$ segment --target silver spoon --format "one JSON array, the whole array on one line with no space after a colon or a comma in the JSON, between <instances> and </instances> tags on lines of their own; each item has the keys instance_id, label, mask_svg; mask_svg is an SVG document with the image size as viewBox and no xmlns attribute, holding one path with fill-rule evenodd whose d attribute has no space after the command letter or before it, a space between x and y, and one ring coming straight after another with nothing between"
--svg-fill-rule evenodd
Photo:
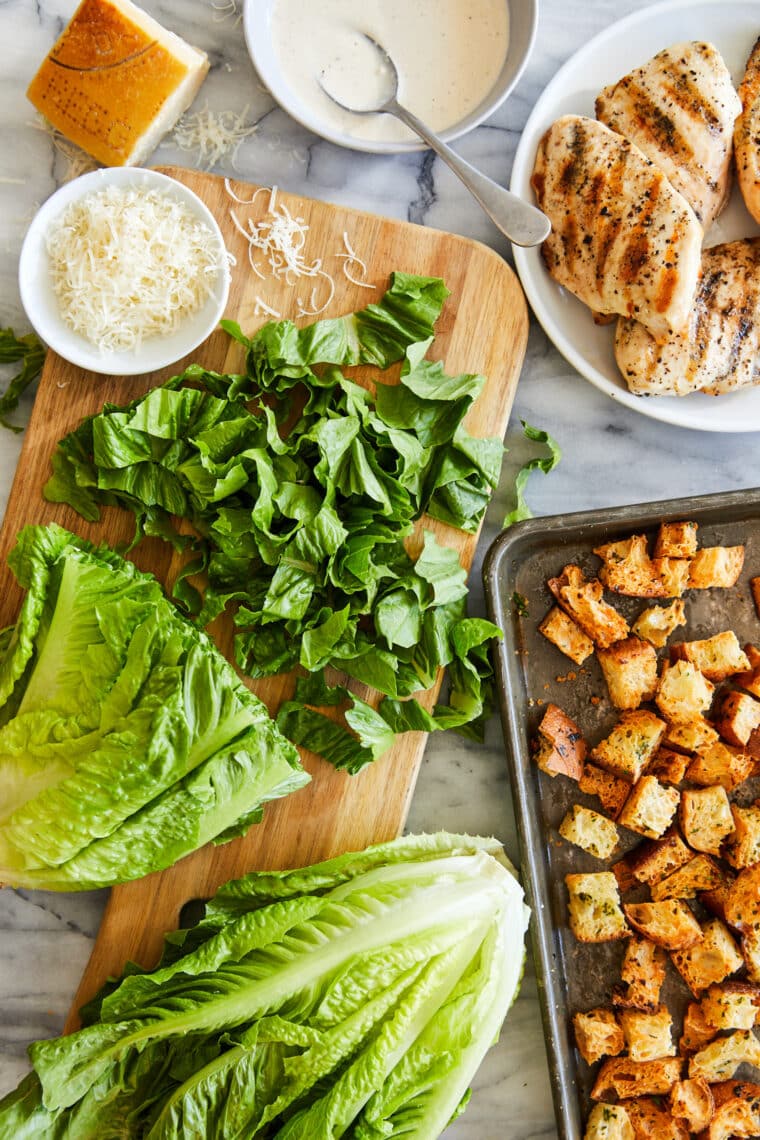
<instances>
[{"instance_id":1,"label":"silver spoon","mask_svg":"<svg viewBox=\"0 0 760 1140\"><path fill-rule=\"evenodd\" d=\"M415 115L397 100L399 78L395 63L383 46L366 33L360 32L381 55L388 68L390 96L375 107L358 109L347 105L333 95L320 78L320 85L327 96L342 109L354 114L388 113L396 117L418 135L449 166L475 198L500 231L513 243L520 246L535 246L544 241L551 229L549 219L540 211L480 172L464 160Z\"/></svg>"}]
</instances>

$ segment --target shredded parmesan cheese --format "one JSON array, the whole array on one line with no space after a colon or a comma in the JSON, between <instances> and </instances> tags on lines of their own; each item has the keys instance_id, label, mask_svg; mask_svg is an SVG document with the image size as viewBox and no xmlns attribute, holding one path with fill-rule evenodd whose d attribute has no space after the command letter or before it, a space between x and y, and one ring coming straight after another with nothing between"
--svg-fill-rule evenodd
<instances>
[{"instance_id":1,"label":"shredded parmesan cheese","mask_svg":"<svg viewBox=\"0 0 760 1140\"><path fill-rule=\"evenodd\" d=\"M218 244L210 228L183 203L159 191L110 186L72 202L52 224L46 238L51 265L52 284L64 320L73 329L107 352L137 349L145 338L173 333L182 321L200 309L215 286L220 269Z\"/></svg>"},{"instance_id":2,"label":"shredded parmesan cheese","mask_svg":"<svg viewBox=\"0 0 760 1140\"><path fill-rule=\"evenodd\" d=\"M347 232L344 231L343 236L344 245L346 252L336 254L337 258L343 259L343 264L342 266L344 274L351 283L360 287L376 290L377 286L364 280L359 280L352 275L349 269L349 265L355 264L361 269L362 277L366 279L367 273L367 268L366 264L355 252L350 244Z\"/></svg>"},{"instance_id":3,"label":"shredded parmesan cheese","mask_svg":"<svg viewBox=\"0 0 760 1140\"><path fill-rule=\"evenodd\" d=\"M268 305L256 294L255 299L254 315L257 316L266 315L276 319L281 319L281 313Z\"/></svg>"},{"instance_id":4,"label":"shredded parmesan cheese","mask_svg":"<svg viewBox=\"0 0 760 1140\"><path fill-rule=\"evenodd\" d=\"M183 116L177 125L173 134L173 141L181 150L194 152L199 166L208 171L228 156L234 168L238 150L243 141L255 132L256 125L246 124L248 105L239 114L232 111L213 112L206 105L203 109Z\"/></svg>"}]
</instances>

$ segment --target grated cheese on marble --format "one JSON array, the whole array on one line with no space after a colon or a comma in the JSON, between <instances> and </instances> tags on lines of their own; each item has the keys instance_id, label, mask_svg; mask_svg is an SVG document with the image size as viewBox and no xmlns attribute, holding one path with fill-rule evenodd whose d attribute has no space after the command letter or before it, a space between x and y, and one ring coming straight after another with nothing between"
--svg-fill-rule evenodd
<instances>
[{"instance_id":1,"label":"grated cheese on marble","mask_svg":"<svg viewBox=\"0 0 760 1140\"><path fill-rule=\"evenodd\" d=\"M244 140L256 132L256 125L246 124L248 105L239 113L228 110L214 113L207 105L199 111L186 114L179 120L172 137L174 142L181 150L195 152L198 165L208 171L228 156L234 168L238 149Z\"/></svg>"},{"instance_id":2,"label":"grated cheese on marble","mask_svg":"<svg viewBox=\"0 0 760 1140\"><path fill-rule=\"evenodd\" d=\"M182 321L200 309L215 286L220 269L217 242L210 228L183 203L159 191L109 186L71 203L51 225L46 237L53 286L64 321L74 330L107 352L138 349L144 339L174 332Z\"/></svg>"}]
</instances>

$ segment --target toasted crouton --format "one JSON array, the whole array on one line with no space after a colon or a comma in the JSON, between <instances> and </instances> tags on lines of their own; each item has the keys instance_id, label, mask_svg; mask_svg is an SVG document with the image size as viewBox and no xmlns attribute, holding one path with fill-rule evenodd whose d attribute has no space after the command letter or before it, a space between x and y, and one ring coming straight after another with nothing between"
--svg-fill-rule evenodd
<instances>
[{"instance_id":1,"label":"toasted crouton","mask_svg":"<svg viewBox=\"0 0 760 1140\"><path fill-rule=\"evenodd\" d=\"M684 1124L673 1116L669 1108L661 1100L645 1096L627 1100L625 1104L631 1125L634 1131L635 1140L689 1140L689 1134Z\"/></svg>"},{"instance_id":2,"label":"toasted crouton","mask_svg":"<svg viewBox=\"0 0 760 1140\"><path fill-rule=\"evenodd\" d=\"M618 833L615 825L609 818L576 803L567 812L558 829L562 837L599 859L608 859L618 844Z\"/></svg>"},{"instance_id":3,"label":"toasted crouton","mask_svg":"<svg viewBox=\"0 0 760 1140\"><path fill-rule=\"evenodd\" d=\"M603 1062L591 1092L592 1099L599 1100L612 1094L623 1100L644 1095L658 1096L667 1094L681 1075L682 1062L680 1058L672 1057L644 1062L636 1062L626 1057L610 1058Z\"/></svg>"},{"instance_id":4,"label":"toasted crouton","mask_svg":"<svg viewBox=\"0 0 760 1140\"><path fill-rule=\"evenodd\" d=\"M716 886L700 894L700 902L710 913L726 922L725 905L736 875L721 863L721 869L723 873L723 880Z\"/></svg>"},{"instance_id":5,"label":"toasted crouton","mask_svg":"<svg viewBox=\"0 0 760 1140\"><path fill-rule=\"evenodd\" d=\"M670 1109L673 1117L684 1125L690 1133L701 1133L708 1125L715 1109L714 1098L710 1087L703 1078L688 1078L676 1083L671 1090L669 1098Z\"/></svg>"},{"instance_id":6,"label":"toasted crouton","mask_svg":"<svg viewBox=\"0 0 760 1140\"><path fill-rule=\"evenodd\" d=\"M734 675L733 679L735 683L756 697L760 698L760 649L751 644L745 644L744 651L749 663L749 670Z\"/></svg>"},{"instance_id":7,"label":"toasted crouton","mask_svg":"<svg viewBox=\"0 0 760 1140\"><path fill-rule=\"evenodd\" d=\"M734 822L727 793L722 784L696 789L686 789L682 792L679 815L681 826L685 840L694 850L719 855L722 842L734 832ZM710 885L702 889L713 889Z\"/></svg>"},{"instance_id":8,"label":"toasted crouton","mask_svg":"<svg viewBox=\"0 0 760 1140\"><path fill-rule=\"evenodd\" d=\"M620 894L625 894L639 886L639 885L632 872L631 859L627 856L617 860L609 868L615 876L617 881Z\"/></svg>"},{"instance_id":9,"label":"toasted crouton","mask_svg":"<svg viewBox=\"0 0 760 1140\"><path fill-rule=\"evenodd\" d=\"M656 1011L650 1012L628 1009L621 1011L619 1017L629 1055L633 1061L647 1061L675 1055L676 1050L672 1038L672 1018L666 1006L661 1004Z\"/></svg>"},{"instance_id":10,"label":"toasted crouton","mask_svg":"<svg viewBox=\"0 0 760 1140\"><path fill-rule=\"evenodd\" d=\"M738 1097L726 1101L717 1108L709 1124L705 1140L731 1140L731 1138L754 1137L760 1135L760 1108L756 1100L746 1100Z\"/></svg>"},{"instance_id":11,"label":"toasted crouton","mask_svg":"<svg viewBox=\"0 0 760 1140\"><path fill-rule=\"evenodd\" d=\"M760 1110L760 1084L752 1082L739 1080L729 1080L715 1083L711 1086L715 1102L717 1108L731 1100L738 1099L743 1099L749 1102L754 1102L755 1110Z\"/></svg>"},{"instance_id":12,"label":"toasted crouton","mask_svg":"<svg viewBox=\"0 0 760 1140\"><path fill-rule=\"evenodd\" d=\"M674 724L668 725L663 740L664 745L675 750L690 753L696 752L700 748L718 740L718 731L703 717L696 717L692 721L682 724Z\"/></svg>"},{"instance_id":13,"label":"toasted crouton","mask_svg":"<svg viewBox=\"0 0 760 1140\"><path fill-rule=\"evenodd\" d=\"M652 887L691 860L692 853L683 841L675 828L671 828L659 839L640 844L631 854L630 858L633 875L637 881L648 884Z\"/></svg>"},{"instance_id":14,"label":"toasted crouton","mask_svg":"<svg viewBox=\"0 0 760 1140\"><path fill-rule=\"evenodd\" d=\"M719 919L713 918L702 924L702 939L687 948L671 951L671 960L696 998L700 997L711 984L719 983L742 967L743 961L735 942L728 929Z\"/></svg>"},{"instance_id":15,"label":"toasted crouton","mask_svg":"<svg viewBox=\"0 0 760 1140\"><path fill-rule=\"evenodd\" d=\"M654 902L624 904L624 913L630 924L634 929L656 944L670 950L684 950L693 946L703 938L703 932L689 907L683 901L670 899Z\"/></svg>"},{"instance_id":16,"label":"toasted crouton","mask_svg":"<svg viewBox=\"0 0 760 1140\"><path fill-rule=\"evenodd\" d=\"M725 921L733 928L742 932L752 929L760 929L760 864L743 868L725 893L724 904Z\"/></svg>"},{"instance_id":17,"label":"toasted crouton","mask_svg":"<svg viewBox=\"0 0 760 1140\"><path fill-rule=\"evenodd\" d=\"M666 723L647 710L625 711L609 734L592 749L590 757L602 767L630 783L636 783L657 750L666 728Z\"/></svg>"},{"instance_id":18,"label":"toasted crouton","mask_svg":"<svg viewBox=\"0 0 760 1140\"><path fill-rule=\"evenodd\" d=\"M760 988L750 983L730 980L720 985L711 985L702 999L701 1005L706 1021L717 1030L752 1029L757 1022L760 1011Z\"/></svg>"},{"instance_id":19,"label":"toasted crouton","mask_svg":"<svg viewBox=\"0 0 760 1140\"><path fill-rule=\"evenodd\" d=\"M613 1012L605 1008L597 1008L584 1012L577 1012L572 1019L576 1043L580 1053L587 1064L592 1065L605 1056L618 1056L625 1047L624 1033Z\"/></svg>"},{"instance_id":20,"label":"toasted crouton","mask_svg":"<svg viewBox=\"0 0 760 1140\"><path fill-rule=\"evenodd\" d=\"M594 643L566 613L557 606L553 606L539 626L539 631L563 653L577 664L581 664L594 652Z\"/></svg>"},{"instance_id":21,"label":"toasted crouton","mask_svg":"<svg viewBox=\"0 0 760 1140\"><path fill-rule=\"evenodd\" d=\"M580 790L587 794L598 796L603 808L613 820L617 817L630 791L630 784L588 761L584 766L579 785Z\"/></svg>"},{"instance_id":22,"label":"toasted crouton","mask_svg":"<svg viewBox=\"0 0 760 1140\"><path fill-rule=\"evenodd\" d=\"M741 938L741 948L745 963L748 977L754 982L760 983L760 928L754 927L744 931Z\"/></svg>"},{"instance_id":23,"label":"toasted crouton","mask_svg":"<svg viewBox=\"0 0 760 1140\"><path fill-rule=\"evenodd\" d=\"M661 783L673 786L678 786L683 782L690 759L687 754L677 752L665 747L661 747L656 754L648 768L648 774L654 775Z\"/></svg>"},{"instance_id":24,"label":"toasted crouton","mask_svg":"<svg viewBox=\"0 0 760 1140\"><path fill-rule=\"evenodd\" d=\"M647 549L647 538L642 535L635 535L628 538L596 548L594 552L602 559L604 564L599 572L599 578L608 590L618 594L636 597L661 597L666 596L664 584L655 573Z\"/></svg>"},{"instance_id":25,"label":"toasted crouton","mask_svg":"<svg viewBox=\"0 0 760 1140\"><path fill-rule=\"evenodd\" d=\"M715 687L704 676L694 664L684 660L679 660L672 664L665 663L657 688L655 700L659 710L666 719L674 724L690 723L710 708Z\"/></svg>"},{"instance_id":26,"label":"toasted crouton","mask_svg":"<svg viewBox=\"0 0 760 1140\"><path fill-rule=\"evenodd\" d=\"M730 809L733 817L734 833L724 853L726 858L731 865L738 869L748 868L752 865L760 862L760 802L745 807L735 804L731 804Z\"/></svg>"},{"instance_id":27,"label":"toasted crouton","mask_svg":"<svg viewBox=\"0 0 760 1140\"><path fill-rule=\"evenodd\" d=\"M756 611L758 618L760 618L760 577L753 577L750 581L750 588Z\"/></svg>"},{"instance_id":28,"label":"toasted crouton","mask_svg":"<svg viewBox=\"0 0 760 1140\"><path fill-rule=\"evenodd\" d=\"M715 741L697 749L697 754L687 769L686 778L693 783L707 787L720 784L729 792L742 783L752 774L754 766L753 758L748 753L719 741Z\"/></svg>"},{"instance_id":29,"label":"toasted crouton","mask_svg":"<svg viewBox=\"0 0 760 1140\"><path fill-rule=\"evenodd\" d=\"M689 1064L689 1077L701 1077L710 1083L726 1080L733 1077L741 1064L746 1063L756 1066L760 1065L760 1042L751 1031L737 1030L727 1036L717 1038L691 1057Z\"/></svg>"},{"instance_id":30,"label":"toasted crouton","mask_svg":"<svg viewBox=\"0 0 760 1140\"><path fill-rule=\"evenodd\" d=\"M567 874L565 880L569 895L568 911L570 928L579 942L604 942L629 937L630 932L621 908L616 878L612 872L600 872L583 874Z\"/></svg>"},{"instance_id":31,"label":"toasted crouton","mask_svg":"<svg viewBox=\"0 0 760 1140\"><path fill-rule=\"evenodd\" d=\"M691 564L691 559L685 559L665 557L657 557L652 559L652 566L655 573L662 582L664 587L664 597L675 598L680 598L688 587Z\"/></svg>"},{"instance_id":32,"label":"toasted crouton","mask_svg":"<svg viewBox=\"0 0 760 1140\"><path fill-rule=\"evenodd\" d=\"M743 568L744 558L744 546L718 547L704 547L697 551L691 561L688 586L697 589L714 588L729 588L735 585Z\"/></svg>"},{"instance_id":33,"label":"toasted crouton","mask_svg":"<svg viewBox=\"0 0 760 1140\"><path fill-rule=\"evenodd\" d=\"M698 854L666 878L652 885L651 889L653 901L671 898L692 899L703 892L714 890L725 882L726 876L720 865L707 854Z\"/></svg>"},{"instance_id":34,"label":"toasted crouton","mask_svg":"<svg viewBox=\"0 0 760 1140\"><path fill-rule=\"evenodd\" d=\"M653 606L643 611L633 624L632 631L635 635L648 641L657 648L661 648L666 645L668 639L677 627L684 624L686 620L685 605L682 599L678 598L666 606Z\"/></svg>"},{"instance_id":35,"label":"toasted crouton","mask_svg":"<svg viewBox=\"0 0 760 1140\"><path fill-rule=\"evenodd\" d=\"M654 553L655 557L691 558L697 552L697 537L698 523L691 521L661 523L655 542Z\"/></svg>"},{"instance_id":36,"label":"toasted crouton","mask_svg":"<svg viewBox=\"0 0 760 1140\"><path fill-rule=\"evenodd\" d=\"M629 940L626 944L621 970L621 983L613 986L612 1003L619 1008L637 1009L647 1012L654 1012L659 1006L660 994L665 977L666 960L664 950L647 939L636 936Z\"/></svg>"},{"instance_id":37,"label":"toasted crouton","mask_svg":"<svg viewBox=\"0 0 760 1140\"><path fill-rule=\"evenodd\" d=\"M721 695L717 711L713 719L722 738L732 744L742 748L747 744L753 732L760 727L760 701L750 694L737 691L730 691Z\"/></svg>"},{"instance_id":38,"label":"toasted crouton","mask_svg":"<svg viewBox=\"0 0 760 1140\"><path fill-rule=\"evenodd\" d=\"M637 709L642 702L653 699L658 684L656 651L650 643L635 637L628 637L605 649L598 648L597 657L605 679L612 704L621 709Z\"/></svg>"},{"instance_id":39,"label":"toasted crouton","mask_svg":"<svg viewBox=\"0 0 760 1140\"><path fill-rule=\"evenodd\" d=\"M680 802L680 793L676 788L663 786L654 776L644 775L635 784L619 816L619 823L626 828L651 839L656 839L663 835L672 821Z\"/></svg>"},{"instance_id":40,"label":"toasted crouton","mask_svg":"<svg viewBox=\"0 0 760 1140\"><path fill-rule=\"evenodd\" d=\"M561 774L575 780L580 780L586 753L586 746L580 728L557 706L550 703L538 728L539 748L535 758L539 768L551 777Z\"/></svg>"},{"instance_id":41,"label":"toasted crouton","mask_svg":"<svg viewBox=\"0 0 760 1140\"><path fill-rule=\"evenodd\" d=\"M677 643L670 646L670 661L690 661L710 681L719 682L737 673L741 673L749 668L749 661L733 631L727 630L706 639Z\"/></svg>"},{"instance_id":42,"label":"toasted crouton","mask_svg":"<svg viewBox=\"0 0 760 1140\"><path fill-rule=\"evenodd\" d=\"M626 1110L622 1105L612 1105L599 1103L592 1108L587 1121L584 1140L635 1140L635 1134Z\"/></svg>"},{"instance_id":43,"label":"toasted crouton","mask_svg":"<svg viewBox=\"0 0 760 1140\"><path fill-rule=\"evenodd\" d=\"M570 565L564 568L561 576L549 580L548 585L560 605L592 641L598 646L606 648L615 641L626 637L629 631L629 625L620 613L603 600L603 586L597 579L587 580L578 566Z\"/></svg>"},{"instance_id":44,"label":"toasted crouton","mask_svg":"<svg viewBox=\"0 0 760 1140\"><path fill-rule=\"evenodd\" d=\"M700 1050L717 1036L717 1030L706 1021L700 1002L695 1001L689 1003L684 1014L682 1035L679 1041L679 1051L682 1055L687 1056Z\"/></svg>"}]
</instances>

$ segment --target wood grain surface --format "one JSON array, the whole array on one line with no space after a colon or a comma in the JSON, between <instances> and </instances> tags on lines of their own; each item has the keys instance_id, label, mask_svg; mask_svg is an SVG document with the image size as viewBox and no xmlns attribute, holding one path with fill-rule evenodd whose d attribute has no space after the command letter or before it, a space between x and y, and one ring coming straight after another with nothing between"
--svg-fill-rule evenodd
<instances>
[{"instance_id":1,"label":"wood grain surface","mask_svg":"<svg viewBox=\"0 0 760 1140\"><path fill-rule=\"evenodd\" d=\"M76 1026L76 1011L111 974L119 973L127 959L151 966L161 950L163 932L176 927L182 906L191 899L208 897L220 884L247 871L303 865L396 836L403 828L425 743L424 734L405 734L383 758L352 778L305 751L302 759L314 778L307 787L265 808L265 819L243 838L220 847L207 846L168 870L113 888L92 955L81 982L67 1028ZM309 225L304 252L308 262L318 259L335 280L335 294L323 316L336 316L362 307L382 294L392 270L443 277L451 293L440 318L431 355L444 361L449 372L484 372L488 382L465 422L474 435L504 435L524 354L528 328L526 304L516 276L497 254L476 242L446 233L282 193L276 199ZM14 622L22 596L4 560L22 526L54 521L87 538L115 544L132 536L132 516L109 508L97 524L88 524L67 507L47 503L40 492L50 473L50 457L59 438L108 401L121 403L140 395L193 359L220 372L242 368L242 350L219 330L188 359L163 372L135 378L105 377L76 368L51 352L46 361L0 536L0 628ZM247 243L236 229L229 210L233 209L242 225L266 217L270 195L262 191L250 205L234 202L222 178L173 167L163 171L194 189L214 213L236 260L226 316L237 320L249 334L268 318L255 315L258 299L285 317L295 318L300 303L308 307L314 283L319 305L329 287L326 278L300 279L294 286L269 276L262 280L250 268ZM168 584L177 570L170 549L155 541L143 543L132 555L137 564ZM457 549L465 566L470 567L478 538L425 519L440 540ZM353 285L343 273L344 233L365 263L374 290ZM292 681L287 675L250 684L273 712L291 691ZM212 630L222 650L230 653L231 624L220 619ZM233 182L235 196L251 200L257 187ZM351 265L352 276L361 276L359 266Z\"/></svg>"}]
</instances>

